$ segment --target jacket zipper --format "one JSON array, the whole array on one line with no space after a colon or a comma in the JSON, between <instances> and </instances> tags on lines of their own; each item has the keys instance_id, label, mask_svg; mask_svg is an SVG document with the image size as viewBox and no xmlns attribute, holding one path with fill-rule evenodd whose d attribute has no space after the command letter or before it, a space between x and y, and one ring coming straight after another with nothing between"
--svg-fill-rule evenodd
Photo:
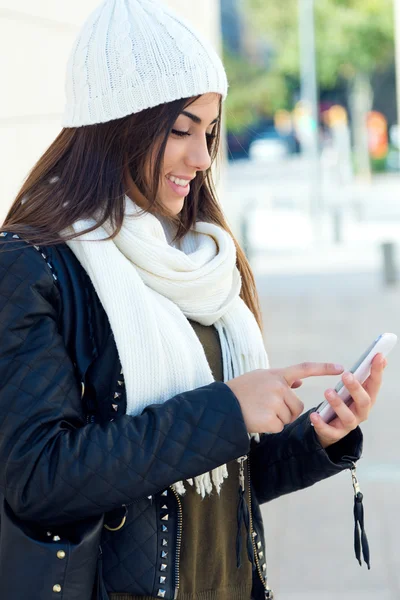
<instances>
[{"instance_id":1,"label":"jacket zipper","mask_svg":"<svg viewBox=\"0 0 400 600\"><path fill-rule=\"evenodd\" d=\"M258 574L264 588L267 590L267 586L265 577L263 576L262 569L260 565L256 543L255 536L256 538L255 532L253 527L252 504L251 484L250 467L250 456L249 454L247 460L248 482L248 487L249 491L248 495L249 499L249 507L250 529L250 533L252 541L255 561Z\"/></svg>"},{"instance_id":2,"label":"jacket zipper","mask_svg":"<svg viewBox=\"0 0 400 600\"><path fill-rule=\"evenodd\" d=\"M177 538L176 547L175 570L175 589L174 600L177 600L180 584L180 574L179 570L180 564L180 555L182 539L183 517L182 504L180 498L178 494L172 486L170 487L177 501L178 509L178 517Z\"/></svg>"}]
</instances>

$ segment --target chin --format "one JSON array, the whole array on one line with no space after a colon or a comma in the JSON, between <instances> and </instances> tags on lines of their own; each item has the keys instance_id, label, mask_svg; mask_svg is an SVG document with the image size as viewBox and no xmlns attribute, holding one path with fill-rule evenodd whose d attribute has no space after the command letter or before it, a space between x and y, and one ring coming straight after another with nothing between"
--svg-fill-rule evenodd
<instances>
[{"instance_id":1,"label":"chin","mask_svg":"<svg viewBox=\"0 0 400 600\"><path fill-rule=\"evenodd\" d=\"M183 209L185 202L185 198L181 198L174 200L170 200L163 202L163 205L166 210L173 216L178 216L181 212Z\"/></svg>"}]
</instances>

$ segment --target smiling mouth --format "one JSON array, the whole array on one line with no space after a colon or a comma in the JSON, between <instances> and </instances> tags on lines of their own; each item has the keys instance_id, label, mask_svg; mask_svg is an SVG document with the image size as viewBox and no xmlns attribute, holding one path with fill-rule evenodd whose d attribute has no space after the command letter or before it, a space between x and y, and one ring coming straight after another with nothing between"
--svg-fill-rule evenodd
<instances>
[{"instance_id":1,"label":"smiling mouth","mask_svg":"<svg viewBox=\"0 0 400 600\"><path fill-rule=\"evenodd\" d=\"M181 179L171 175L167 175L166 178L170 181L176 185L180 187L185 188L190 184L191 180Z\"/></svg>"},{"instance_id":2,"label":"smiling mouth","mask_svg":"<svg viewBox=\"0 0 400 600\"><path fill-rule=\"evenodd\" d=\"M166 177L169 186L172 190L174 193L174 195L184 198L188 196L190 192L190 183L188 180L184 186L178 184L173 181L172 181L170 177Z\"/></svg>"}]
</instances>

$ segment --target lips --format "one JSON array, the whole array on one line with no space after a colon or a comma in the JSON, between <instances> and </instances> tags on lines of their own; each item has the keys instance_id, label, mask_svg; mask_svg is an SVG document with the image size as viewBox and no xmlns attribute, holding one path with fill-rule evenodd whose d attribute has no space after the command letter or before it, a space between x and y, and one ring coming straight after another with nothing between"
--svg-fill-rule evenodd
<instances>
[{"instance_id":1,"label":"lips","mask_svg":"<svg viewBox=\"0 0 400 600\"><path fill-rule=\"evenodd\" d=\"M190 190L190 180L187 180L187 185L183 187L174 183L169 177L166 177L168 184L174 192L177 195L183 198L187 196L189 194Z\"/></svg>"}]
</instances>

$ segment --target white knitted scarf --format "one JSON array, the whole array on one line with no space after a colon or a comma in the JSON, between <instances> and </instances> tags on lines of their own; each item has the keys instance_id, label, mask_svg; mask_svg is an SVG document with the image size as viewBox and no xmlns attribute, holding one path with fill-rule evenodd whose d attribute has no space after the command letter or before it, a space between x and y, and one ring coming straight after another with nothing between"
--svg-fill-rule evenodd
<instances>
[{"instance_id":1,"label":"white knitted scarf","mask_svg":"<svg viewBox=\"0 0 400 600\"><path fill-rule=\"evenodd\" d=\"M169 243L167 229L160 219L142 210L126 196L126 215L122 229L115 239L103 242L113 231L110 223L67 243L88 274L108 316L116 343L124 374L127 397L127 414L137 416L150 404L162 403L176 395L212 383L214 379L202 346L188 319L206 326L214 325L219 335L222 352L224 382L251 370L268 367L268 360L260 330L252 313L240 297L241 279L236 264L236 250L231 236L219 226L204 222L197 222L194 229L185 236L178 249ZM228 476L226 464L194 479L197 492L203 497L212 492L213 483L218 494L224 479ZM94 225L95 219L76 222L72 227L77 234ZM178 493L185 494L184 482L177 482L174 487Z\"/></svg>"}]
</instances>

